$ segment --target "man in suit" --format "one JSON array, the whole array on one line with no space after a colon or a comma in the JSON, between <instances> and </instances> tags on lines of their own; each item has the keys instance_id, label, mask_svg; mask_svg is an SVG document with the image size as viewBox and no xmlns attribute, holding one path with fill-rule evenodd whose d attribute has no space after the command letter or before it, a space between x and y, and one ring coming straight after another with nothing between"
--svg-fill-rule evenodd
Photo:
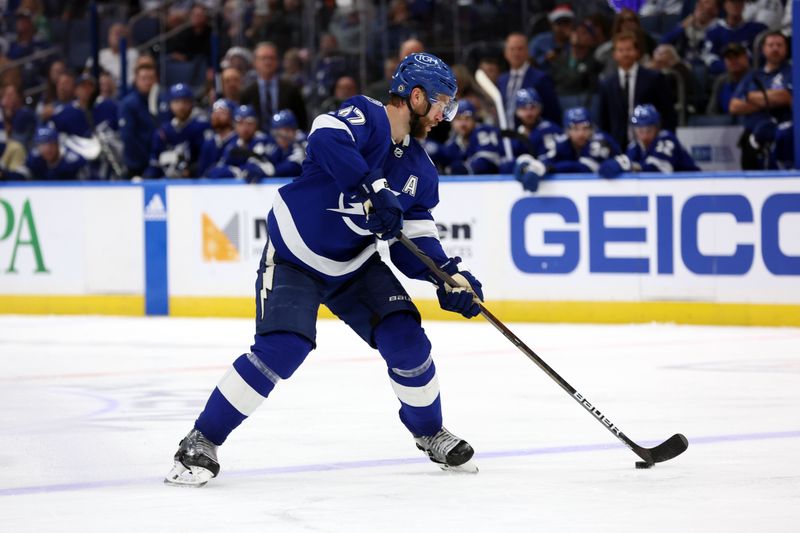
<instances>
[{"instance_id":1,"label":"man in suit","mask_svg":"<svg viewBox=\"0 0 800 533\"><path fill-rule=\"evenodd\" d=\"M547 74L531 66L529 62L527 37L520 33L510 33L505 42L504 55L510 66L510 70L498 77L497 84L503 98L509 129L513 129L515 125L516 97L518 90L525 88L535 88L542 100L542 116L554 123L561 124L562 112L553 81Z\"/></svg>"},{"instance_id":2,"label":"man in suit","mask_svg":"<svg viewBox=\"0 0 800 533\"><path fill-rule=\"evenodd\" d=\"M307 116L305 103L299 88L288 82L278 77L279 57L277 46L269 42L263 42L256 46L254 52L254 66L258 76L256 81L244 89L241 95L241 104L252 106L256 111L261 131L269 132L271 117L281 109L290 109L297 119L298 125L303 131L307 131Z\"/></svg>"},{"instance_id":3,"label":"man in suit","mask_svg":"<svg viewBox=\"0 0 800 533\"><path fill-rule=\"evenodd\" d=\"M662 125L665 130L674 131L677 122L671 85L662 73L642 67L638 63L641 56L638 39L633 32L622 31L613 38L613 57L617 64L617 70L600 82L599 93L600 99L598 123L601 129L607 132L624 148L634 139L630 121L634 108L641 104L653 104L662 118Z\"/></svg>"}]
</instances>

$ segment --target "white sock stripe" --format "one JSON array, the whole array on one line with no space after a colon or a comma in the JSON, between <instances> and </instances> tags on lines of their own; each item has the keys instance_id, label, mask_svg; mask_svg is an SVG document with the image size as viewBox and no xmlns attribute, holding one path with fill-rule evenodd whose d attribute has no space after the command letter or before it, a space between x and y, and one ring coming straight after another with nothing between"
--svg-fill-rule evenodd
<instances>
[{"instance_id":1,"label":"white sock stripe","mask_svg":"<svg viewBox=\"0 0 800 533\"><path fill-rule=\"evenodd\" d=\"M265 398L251 387L239 374L232 366L218 384L217 387L225 398L229 401L234 408L245 416L249 416L258 408Z\"/></svg>"},{"instance_id":2,"label":"white sock stripe","mask_svg":"<svg viewBox=\"0 0 800 533\"><path fill-rule=\"evenodd\" d=\"M277 384L282 378L270 368L261 361L254 353L250 352L251 353L246 354L248 361L254 366L266 377L274 384Z\"/></svg>"},{"instance_id":3,"label":"white sock stripe","mask_svg":"<svg viewBox=\"0 0 800 533\"><path fill-rule=\"evenodd\" d=\"M439 395L439 386L438 377L435 373L431 380L426 385L419 387L410 387L399 384L393 380L390 380L396 395L401 402L413 407L425 407L431 405Z\"/></svg>"},{"instance_id":4,"label":"white sock stripe","mask_svg":"<svg viewBox=\"0 0 800 533\"><path fill-rule=\"evenodd\" d=\"M425 362L417 367L409 370L405 370L397 368L392 368L391 371L401 377L407 378L411 378L416 377L421 375L429 369L433 362L431 356L429 355Z\"/></svg>"}]
</instances>

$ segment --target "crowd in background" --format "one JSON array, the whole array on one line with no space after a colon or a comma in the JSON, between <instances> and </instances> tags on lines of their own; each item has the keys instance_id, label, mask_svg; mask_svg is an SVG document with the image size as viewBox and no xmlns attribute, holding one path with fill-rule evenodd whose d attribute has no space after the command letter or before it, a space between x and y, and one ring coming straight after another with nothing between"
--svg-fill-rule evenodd
<instances>
[{"instance_id":1,"label":"crowd in background","mask_svg":"<svg viewBox=\"0 0 800 533\"><path fill-rule=\"evenodd\" d=\"M116 179L176 177L242 177L254 181L273 176L298 176L305 153L305 137L316 114L337 110L349 97L362 93L385 103L391 76L400 58L425 49L450 63L458 79L459 114L453 123L434 128L425 146L442 172L463 173L518 172L518 177L555 171L598 172L605 159L617 162L609 175L630 170L682 170L673 159L667 167L640 164L625 155L643 142L638 130L656 129L651 151L644 145L643 163L658 145L669 152L678 139L657 137L687 125L742 125L742 169L794 168L792 155L790 38L791 3L780 0L656 0L632 2L460 1L407 0L340 2L333 0L231 0L224 2L115 2L8 0L0 3L4 28L0 42L0 179ZM99 12L100 47L95 66L90 43L92 6ZM474 78L479 67L501 92L500 107ZM557 165L563 157L573 158L577 165ZM583 138L577 127L590 127Z\"/></svg>"}]
</instances>

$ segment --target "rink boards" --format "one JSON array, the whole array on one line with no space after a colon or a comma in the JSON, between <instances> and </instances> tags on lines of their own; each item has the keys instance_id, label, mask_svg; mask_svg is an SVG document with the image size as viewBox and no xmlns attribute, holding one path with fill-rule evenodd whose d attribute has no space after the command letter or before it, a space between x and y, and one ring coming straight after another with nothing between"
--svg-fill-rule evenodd
<instances>
[{"instance_id":1,"label":"rink boards","mask_svg":"<svg viewBox=\"0 0 800 533\"><path fill-rule=\"evenodd\" d=\"M447 254L460 256L483 283L488 307L505 321L628 322L654 321L719 324L800 325L800 178L789 174L697 174L690 179L649 176L609 181L573 176L543 182L537 194L526 193L510 177L446 178L440 185L440 204L434 212ZM279 184L249 185L234 181L186 181L133 184L4 184L0 189L0 310L5 313L73 313L214 316L252 316L254 275L266 237L266 215ZM408 280L406 286L428 318L458 318L440 311L430 284Z\"/></svg>"}]
</instances>

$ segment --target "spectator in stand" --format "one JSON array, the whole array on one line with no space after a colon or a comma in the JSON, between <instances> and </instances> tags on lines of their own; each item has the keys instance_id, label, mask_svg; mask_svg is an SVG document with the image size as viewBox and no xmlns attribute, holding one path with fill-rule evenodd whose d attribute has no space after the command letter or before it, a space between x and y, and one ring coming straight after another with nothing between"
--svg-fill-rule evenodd
<instances>
[{"instance_id":1,"label":"spectator in stand","mask_svg":"<svg viewBox=\"0 0 800 533\"><path fill-rule=\"evenodd\" d=\"M19 142L11 138L2 138L0 141L0 181L24 180L29 178L28 168L25 166L27 154L23 145Z\"/></svg>"},{"instance_id":2,"label":"spectator in stand","mask_svg":"<svg viewBox=\"0 0 800 533\"><path fill-rule=\"evenodd\" d=\"M491 81L496 85L498 84L502 71L501 62L499 58L491 56L483 56L479 61L478 68L484 71Z\"/></svg>"},{"instance_id":3,"label":"spectator in stand","mask_svg":"<svg viewBox=\"0 0 800 533\"><path fill-rule=\"evenodd\" d=\"M233 116L236 106L234 102L223 98L213 103L210 120L212 135L206 137L201 150L196 172L198 177L204 177L209 171L221 158L227 147L236 141L236 135L233 126Z\"/></svg>"},{"instance_id":4,"label":"spectator in stand","mask_svg":"<svg viewBox=\"0 0 800 533\"><path fill-rule=\"evenodd\" d=\"M36 115L40 116L43 114L45 106L52 104L57 100L56 90L58 79L67 69L66 63L60 59L55 59L49 64L47 79L45 83L44 91L36 106Z\"/></svg>"},{"instance_id":5,"label":"spectator in stand","mask_svg":"<svg viewBox=\"0 0 800 533\"><path fill-rule=\"evenodd\" d=\"M11 42L6 55L11 60L17 60L31 55L38 51L48 48L49 42L36 39L36 29L32 20L33 14L27 10L21 9L16 12L15 21L16 36ZM42 64L41 60L25 62L22 66L23 89L31 88L39 84L41 80Z\"/></svg>"},{"instance_id":6,"label":"spectator in stand","mask_svg":"<svg viewBox=\"0 0 800 533\"><path fill-rule=\"evenodd\" d=\"M26 162L26 167L31 179L40 180L75 180L88 178L88 166L85 159L68 148L59 146L59 134L55 129L49 126L44 126L37 129L34 140L35 147L28 156Z\"/></svg>"},{"instance_id":7,"label":"spectator in stand","mask_svg":"<svg viewBox=\"0 0 800 533\"><path fill-rule=\"evenodd\" d=\"M233 67L227 67L222 70L221 75L221 81L222 93L221 97L238 105L241 99L242 81L242 75L239 70Z\"/></svg>"},{"instance_id":8,"label":"spectator in stand","mask_svg":"<svg viewBox=\"0 0 800 533\"><path fill-rule=\"evenodd\" d=\"M196 168L207 131L210 127L207 117L193 106L194 96L191 89L183 83L172 85L169 90L170 106L173 116L170 121L162 123L161 127L154 133L151 143L149 165L144 174L143 178L186 178L196 176Z\"/></svg>"},{"instance_id":9,"label":"spectator in stand","mask_svg":"<svg viewBox=\"0 0 800 533\"><path fill-rule=\"evenodd\" d=\"M771 30L775 30L780 29L784 13L784 3L786 3L788 10L792 0L751 0L746 3L743 14L744 20L763 24Z\"/></svg>"},{"instance_id":10,"label":"spectator in stand","mask_svg":"<svg viewBox=\"0 0 800 533\"><path fill-rule=\"evenodd\" d=\"M552 79L549 75L529 65L527 37L520 33L510 33L505 42L504 55L510 66L510 71L503 74L499 77L497 85L503 97L508 124L514 125L516 104L515 100L518 89L531 87L536 89L542 99L544 117L554 122L559 123L561 119L561 109Z\"/></svg>"},{"instance_id":11,"label":"spectator in stand","mask_svg":"<svg viewBox=\"0 0 800 533\"><path fill-rule=\"evenodd\" d=\"M57 102L50 108L46 108L46 112L52 111L51 115L44 114L40 116L40 124L50 123L60 133L85 137L90 137L92 133L92 126L87 114L88 109L83 109L75 99L77 94L77 85L75 77L71 72L65 72L59 78L57 86Z\"/></svg>"},{"instance_id":12,"label":"spectator in stand","mask_svg":"<svg viewBox=\"0 0 800 533\"><path fill-rule=\"evenodd\" d=\"M598 174L603 177L608 179L616 177L624 172L658 172L668 174L675 172L688 172L701 170L673 133L660 129L660 115L652 104L638 105L634 110L631 122L635 135L635 141L628 146L626 153L607 160L601 163Z\"/></svg>"},{"instance_id":13,"label":"spectator in stand","mask_svg":"<svg viewBox=\"0 0 800 533\"><path fill-rule=\"evenodd\" d=\"M562 53L568 53L570 47L574 21L574 12L568 4L562 4L556 6L548 15L548 20L550 24L550 31L544 32L533 37L529 45L529 55L535 65L542 70L549 71L552 64Z\"/></svg>"},{"instance_id":14,"label":"spectator in stand","mask_svg":"<svg viewBox=\"0 0 800 533\"><path fill-rule=\"evenodd\" d=\"M413 53L420 53L425 51L425 47L422 41L414 37L413 37L404 41L400 44L399 49L398 57L401 59Z\"/></svg>"},{"instance_id":15,"label":"spectator in stand","mask_svg":"<svg viewBox=\"0 0 800 533\"><path fill-rule=\"evenodd\" d=\"M718 0L697 0L693 12L678 25L662 37L661 43L674 45L680 56L691 64L702 63L702 56L708 30L717 19L719 12Z\"/></svg>"},{"instance_id":16,"label":"spectator in stand","mask_svg":"<svg viewBox=\"0 0 800 533\"><path fill-rule=\"evenodd\" d=\"M303 45L301 32L302 28L302 6L299 0L283 0L283 2L274 2L275 6L270 6L269 12L263 17L254 19L254 25L251 38L255 42L268 40L276 44L278 48L284 50L295 47L299 47Z\"/></svg>"},{"instance_id":17,"label":"spectator in stand","mask_svg":"<svg viewBox=\"0 0 800 533\"><path fill-rule=\"evenodd\" d=\"M478 123L475 107L467 100L463 100L458 103L457 113L453 121L451 138L444 146L441 151L442 163L447 174L490 174L497 173L502 163L503 151L500 132L496 127Z\"/></svg>"},{"instance_id":18,"label":"spectator in stand","mask_svg":"<svg viewBox=\"0 0 800 533\"><path fill-rule=\"evenodd\" d=\"M305 58L307 55L306 51L295 48L290 48L284 54L282 64L282 78L297 87L305 97L308 86L308 79L306 73L307 71Z\"/></svg>"},{"instance_id":19,"label":"spectator in stand","mask_svg":"<svg viewBox=\"0 0 800 533\"><path fill-rule=\"evenodd\" d=\"M472 74L466 65L458 63L450 66L456 78L457 87L456 94L456 101L468 100L475 108L476 116L479 122L497 125L496 118L496 111L490 99L479 86L475 80Z\"/></svg>"},{"instance_id":20,"label":"spectator in stand","mask_svg":"<svg viewBox=\"0 0 800 533\"><path fill-rule=\"evenodd\" d=\"M738 86L729 104L729 113L737 115L743 115L744 131L739 143L742 150L741 163L744 170L763 169L767 163L762 152L767 146L756 138L750 138L756 129L766 123L777 124L792 120L792 110L793 96L791 64L789 58L788 39L780 32L774 31L767 34L762 45L762 51L765 61L764 66L747 74Z\"/></svg>"},{"instance_id":21,"label":"spectator in stand","mask_svg":"<svg viewBox=\"0 0 800 533\"><path fill-rule=\"evenodd\" d=\"M725 0L723 4L725 12L725 18L720 18L707 30L703 51L702 59L712 74L718 74L724 71L724 63L722 59L722 50L729 42L737 42L743 45L752 52L756 35L768 29L765 25L758 22L748 22L743 19L744 0Z\"/></svg>"},{"instance_id":22,"label":"spectator in stand","mask_svg":"<svg viewBox=\"0 0 800 533\"><path fill-rule=\"evenodd\" d=\"M15 140L22 144L27 151L31 146L36 127L36 116L34 112L23 105L22 94L19 88L14 85L6 85L2 91L2 98L0 101L0 107L2 110L2 120L7 139Z\"/></svg>"},{"instance_id":23,"label":"spectator in stand","mask_svg":"<svg viewBox=\"0 0 800 533\"><path fill-rule=\"evenodd\" d=\"M228 49L220 65L222 69L233 68L239 71L241 84L242 86L246 86L254 82L257 78L257 74L253 68L254 58L253 53L248 49L242 47L236 46Z\"/></svg>"},{"instance_id":24,"label":"spectator in stand","mask_svg":"<svg viewBox=\"0 0 800 533\"><path fill-rule=\"evenodd\" d=\"M96 128L106 125L110 130L118 131L118 102L116 98L117 90L117 86L111 74L105 71L101 71L99 81L99 90L98 95L94 102L92 114L95 127Z\"/></svg>"},{"instance_id":25,"label":"spectator in stand","mask_svg":"<svg viewBox=\"0 0 800 533\"><path fill-rule=\"evenodd\" d=\"M729 43L723 50L723 55L726 71L715 79L706 111L707 115L728 115L730 101L739 84L750 71L750 55L746 48L739 43Z\"/></svg>"},{"instance_id":26,"label":"spectator in stand","mask_svg":"<svg viewBox=\"0 0 800 533\"><path fill-rule=\"evenodd\" d=\"M618 12L613 21L611 37L611 52L605 59L604 69L603 74L608 75L613 73L617 68L613 52L614 37L623 32L631 33L635 36L640 54L640 59L648 61L657 44L654 38L644 30L637 14L629 8L623 8Z\"/></svg>"},{"instance_id":27,"label":"spectator in stand","mask_svg":"<svg viewBox=\"0 0 800 533\"><path fill-rule=\"evenodd\" d=\"M94 78L88 74L83 74L76 80L75 97L74 106L83 113L84 119L89 127L89 130L85 136L91 136L91 131L95 125L93 111L97 84Z\"/></svg>"},{"instance_id":28,"label":"spectator in stand","mask_svg":"<svg viewBox=\"0 0 800 533\"><path fill-rule=\"evenodd\" d=\"M322 34L320 38L320 46L314 64L313 71L314 87L309 96L314 107L320 106L322 102L332 94L335 82L341 76L348 75L352 70L348 64L348 59L341 51L335 37L331 34Z\"/></svg>"},{"instance_id":29,"label":"spectator in stand","mask_svg":"<svg viewBox=\"0 0 800 533\"><path fill-rule=\"evenodd\" d=\"M395 51L400 49L402 43L418 35L416 22L411 19L407 0L391 0L388 5L387 22L376 20L370 36L368 54L372 65L377 66L381 65L383 60Z\"/></svg>"},{"instance_id":30,"label":"spectator in stand","mask_svg":"<svg viewBox=\"0 0 800 533\"><path fill-rule=\"evenodd\" d=\"M674 132L676 124L673 95L670 93L669 86L662 73L642 67L638 63L641 57L638 38L631 32L622 32L615 35L613 41L615 62L618 66L613 74L601 80L599 88L599 105L600 113L598 124L601 129L609 133L620 146L626 146L633 138L630 126L630 118L636 105L650 103L654 105L664 119L664 128Z\"/></svg>"},{"instance_id":31,"label":"spectator in stand","mask_svg":"<svg viewBox=\"0 0 800 533\"><path fill-rule=\"evenodd\" d=\"M681 87L683 92L683 107L678 111L688 114L694 114L706 104L700 100L697 89L697 85L690 66L681 60L674 46L669 44L660 44L655 48L651 61L645 65L653 70L662 72L671 83L670 90L675 97L676 102L679 102Z\"/></svg>"},{"instance_id":32,"label":"spectator in stand","mask_svg":"<svg viewBox=\"0 0 800 533\"><path fill-rule=\"evenodd\" d=\"M588 111L581 106L565 110L564 120L566 135L558 137L554 147L540 160L528 154L518 157L514 169L515 178L522 183L524 189L531 192L537 192L541 178L551 173L596 173L603 162L620 154L620 149L614 139L604 132L596 129L590 118Z\"/></svg>"},{"instance_id":33,"label":"spectator in stand","mask_svg":"<svg viewBox=\"0 0 800 533\"><path fill-rule=\"evenodd\" d=\"M348 6L337 6L330 24L328 30L336 39L339 44L340 49L345 53L350 54L356 54L360 53L361 49L360 37L361 33L360 14L356 5L352 4Z\"/></svg>"},{"instance_id":34,"label":"spectator in stand","mask_svg":"<svg viewBox=\"0 0 800 533\"><path fill-rule=\"evenodd\" d=\"M116 23L111 25L108 31L108 47L101 49L98 55L98 62L101 68L110 74L115 84L120 85L121 81L121 61L119 44L122 38L128 38L128 30L126 25L121 23ZM140 54L129 39L127 41L126 58L127 64L126 81L129 86L131 84L134 76L135 66ZM87 70L91 68L93 61L91 56L87 59L86 66Z\"/></svg>"},{"instance_id":35,"label":"spectator in stand","mask_svg":"<svg viewBox=\"0 0 800 533\"><path fill-rule=\"evenodd\" d=\"M301 129L305 130L307 126L307 115L304 100L299 90L290 83L280 79L278 75L279 63L279 55L277 47L273 43L264 42L257 45L255 49L255 67L258 74L257 81L244 89L241 98L242 103L253 107L262 129L268 130L271 117L280 109L290 109L296 116Z\"/></svg>"},{"instance_id":36,"label":"spectator in stand","mask_svg":"<svg viewBox=\"0 0 800 533\"><path fill-rule=\"evenodd\" d=\"M359 94L357 81L351 76L342 76L335 81L333 94L324 101L323 101L319 110L318 114L324 113L332 111L337 111L346 100Z\"/></svg>"},{"instance_id":37,"label":"spectator in stand","mask_svg":"<svg viewBox=\"0 0 800 533\"><path fill-rule=\"evenodd\" d=\"M167 53L173 59L179 61L192 61L196 58L204 58L206 66L211 64L211 36L212 32L207 9L199 4L194 4L189 13L190 26L167 40L166 47Z\"/></svg>"},{"instance_id":38,"label":"spectator in stand","mask_svg":"<svg viewBox=\"0 0 800 533\"><path fill-rule=\"evenodd\" d=\"M398 58L393 56L384 60L384 74L383 78L368 85L364 92L365 95L368 96L385 104L388 102L389 92L392 77L399 61Z\"/></svg>"},{"instance_id":39,"label":"spectator in stand","mask_svg":"<svg viewBox=\"0 0 800 533\"><path fill-rule=\"evenodd\" d=\"M552 61L550 72L556 87L559 96L578 95L585 95L587 104L591 96L596 90L602 66L594 57L594 47L595 39L594 26L588 20L582 22L575 27L570 36L570 46Z\"/></svg>"},{"instance_id":40,"label":"spectator in stand","mask_svg":"<svg viewBox=\"0 0 800 533\"><path fill-rule=\"evenodd\" d=\"M151 110L148 102L151 91L157 84L157 76L155 67L147 63L140 63L137 67L135 72L133 88L122 100L119 107L119 122L120 134L124 147L124 163L128 170L128 178L141 177L148 165L150 145L154 134L157 128L158 110Z\"/></svg>"},{"instance_id":41,"label":"spectator in stand","mask_svg":"<svg viewBox=\"0 0 800 533\"><path fill-rule=\"evenodd\" d=\"M297 122L291 110L282 110L272 117L271 126L271 134L273 141L267 148L267 156L275 168L275 177L289 177L300 176L302 169L302 164L305 158L306 150L306 135L297 129Z\"/></svg>"}]
</instances>

